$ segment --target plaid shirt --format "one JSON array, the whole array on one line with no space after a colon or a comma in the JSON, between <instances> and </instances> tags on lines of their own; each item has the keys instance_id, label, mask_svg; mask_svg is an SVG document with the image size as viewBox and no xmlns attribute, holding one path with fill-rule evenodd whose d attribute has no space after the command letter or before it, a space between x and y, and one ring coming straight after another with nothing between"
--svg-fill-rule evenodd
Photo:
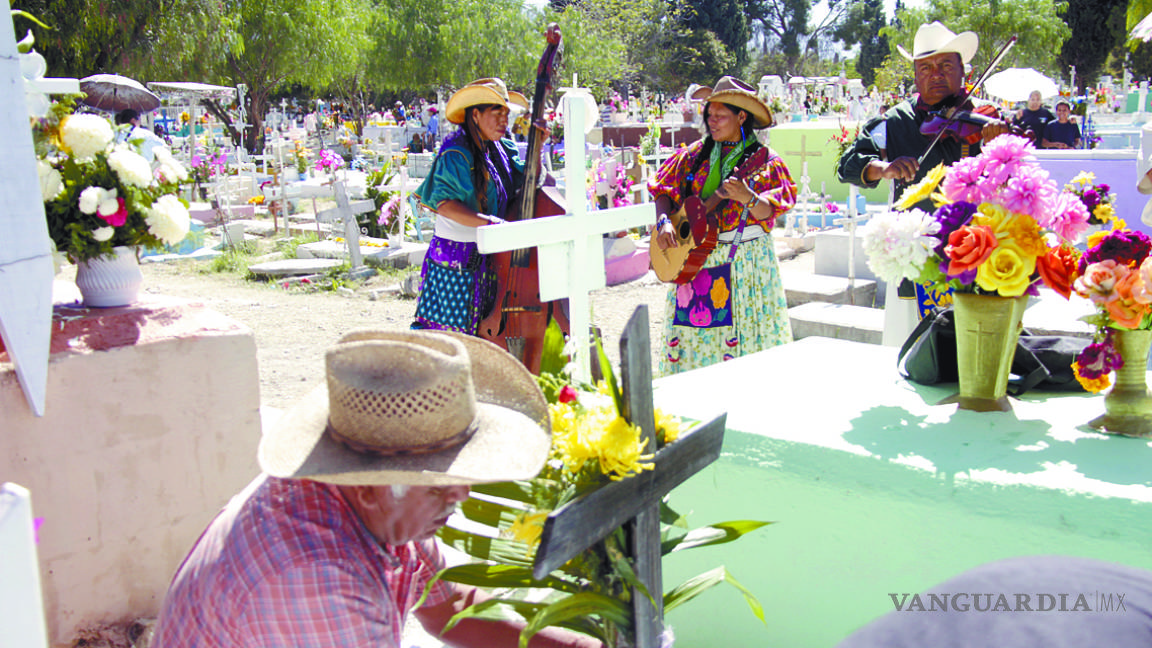
<instances>
[{"instance_id":1,"label":"plaid shirt","mask_svg":"<svg viewBox=\"0 0 1152 648\"><path fill-rule=\"evenodd\" d=\"M399 647L405 617L444 562L433 539L396 547L382 546L371 536L335 486L304 480L290 480L261 476L230 502L205 531L175 576L164 601L154 647L238 648L248 646ZM433 606L451 598L451 585L439 581L424 604Z\"/></svg>"}]
</instances>

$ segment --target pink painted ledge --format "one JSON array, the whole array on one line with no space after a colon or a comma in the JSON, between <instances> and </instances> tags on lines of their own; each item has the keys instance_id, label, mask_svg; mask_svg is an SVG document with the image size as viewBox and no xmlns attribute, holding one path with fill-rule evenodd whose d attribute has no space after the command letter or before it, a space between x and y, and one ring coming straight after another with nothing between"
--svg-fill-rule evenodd
<instances>
[{"instance_id":1,"label":"pink painted ledge","mask_svg":"<svg viewBox=\"0 0 1152 648\"><path fill-rule=\"evenodd\" d=\"M83 308L78 300L61 303L59 297L53 308L50 354L68 353L87 353L140 344L145 344L177 339L224 335L249 334L250 329L197 301L161 295L141 294L137 302L131 306L116 308ZM0 341L0 363L12 362L4 346Z\"/></svg>"}]
</instances>

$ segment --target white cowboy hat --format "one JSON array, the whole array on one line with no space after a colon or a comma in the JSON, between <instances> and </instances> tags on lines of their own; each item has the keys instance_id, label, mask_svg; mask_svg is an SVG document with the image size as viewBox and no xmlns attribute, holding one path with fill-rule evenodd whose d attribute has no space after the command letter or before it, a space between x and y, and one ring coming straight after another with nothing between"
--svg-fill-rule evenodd
<instances>
[{"instance_id":1,"label":"white cowboy hat","mask_svg":"<svg viewBox=\"0 0 1152 648\"><path fill-rule=\"evenodd\" d=\"M273 477L304 479L342 485L447 485L505 481L535 477L550 451L550 427L547 403L531 374L514 357L490 342L456 333L416 331L390 332L368 330L349 333L326 353L326 383L317 387L263 434L257 454L261 468Z\"/></svg>"},{"instance_id":2,"label":"white cowboy hat","mask_svg":"<svg viewBox=\"0 0 1152 648\"><path fill-rule=\"evenodd\" d=\"M899 52L909 60L916 60L942 53L953 52L960 54L963 64L967 65L977 51L979 42L978 37L974 32L968 31L956 34L937 21L919 26L914 38L913 53L909 54L902 46L896 45Z\"/></svg>"},{"instance_id":3,"label":"white cowboy hat","mask_svg":"<svg viewBox=\"0 0 1152 648\"><path fill-rule=\"evenodd\" d=\"M695 90L691 96L694 99L698 99L708 102L717 102L732 105L748 111L753 121L753 128L759 129L766 128L772 125L773 121L770 109L756 93L755 89L746 83L731 76L723 76L714 87L703 86Z\"/></svg>"},{"instance_id":4,"label":"white cowboy hat","mask_svg":"<svg viewBox=\"0 0 1152 648\"><path fill-rule=\"evenodd\" d=\"M445 111L447 119L451 122L457 124L463 123L466 108L477 105L492 104L503 106L512 109L528 109L530 104L526 97L519 92L507 90L505 82L498 78L485 78L471 82L453 94L447 103Z\"/></svg>"}]
</instances>

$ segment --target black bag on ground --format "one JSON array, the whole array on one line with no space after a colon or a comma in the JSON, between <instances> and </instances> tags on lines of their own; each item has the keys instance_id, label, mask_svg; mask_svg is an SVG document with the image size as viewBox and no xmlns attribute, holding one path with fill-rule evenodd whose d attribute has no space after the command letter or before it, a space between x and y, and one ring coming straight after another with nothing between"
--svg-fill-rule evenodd
<instances>
[{"instance_id":1,"label":"black bag on ground","mask_svg":"<svg viewBox=\"0 0 1152 648\"><path fill-rule=\"evenodd\" d=\"M1013 360L1008 388L1008 394L1019 396L1032 389L1048 391L1083 391L1071 367L1077 355L1090 343L1092 339L1069 336L1033 336L1025 329L1020 336ZM898 355L898 369L903 377L918 384L931 385L958 381L955 322L952 308L932 310L923 318L904 343Z\"/></svg>"}]
</instances>

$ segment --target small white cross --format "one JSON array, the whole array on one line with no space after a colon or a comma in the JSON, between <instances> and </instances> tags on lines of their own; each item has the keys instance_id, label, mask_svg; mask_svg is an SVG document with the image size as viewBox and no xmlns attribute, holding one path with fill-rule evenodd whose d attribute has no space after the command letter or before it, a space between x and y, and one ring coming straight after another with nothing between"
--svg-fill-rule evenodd
<instances>
[{"instance_id":1,"label":"small white cross","mask_svg":"<svg viewBox=\"0 0 1152 648\"><path fill-rule=\"evenodd\" d=\"M359 227L356 214L365 213L375 210L374 200L361 200L353 203L349 201L344 181L340 180L333 183L333 191L337 206L317 213L315 218L319 222L333 222L338 219L343 219L345 241L349 251L352 269L358 268L363 265L359 242Z\"/></svg>"},{"instance_id":2,"label":"small white cross","mask_svg":"<svg viewBox=\"0 0 1152 648\"><path fill-rule=\"evenodd\" d=\"M534 247L538 247L540 301L550 301L567 297L570 301L569 317L575 355L576 379L587 382L591 379L587 340L591 340L589 292L606 286L605 258L601 240L603 234L655 223L655 207L652 203L588 212L586 204L587 173L585 147L586 89L568 89L564 96L567 214L477 228L478 251L486 254Z\"/></svg>"}]
</instances>

